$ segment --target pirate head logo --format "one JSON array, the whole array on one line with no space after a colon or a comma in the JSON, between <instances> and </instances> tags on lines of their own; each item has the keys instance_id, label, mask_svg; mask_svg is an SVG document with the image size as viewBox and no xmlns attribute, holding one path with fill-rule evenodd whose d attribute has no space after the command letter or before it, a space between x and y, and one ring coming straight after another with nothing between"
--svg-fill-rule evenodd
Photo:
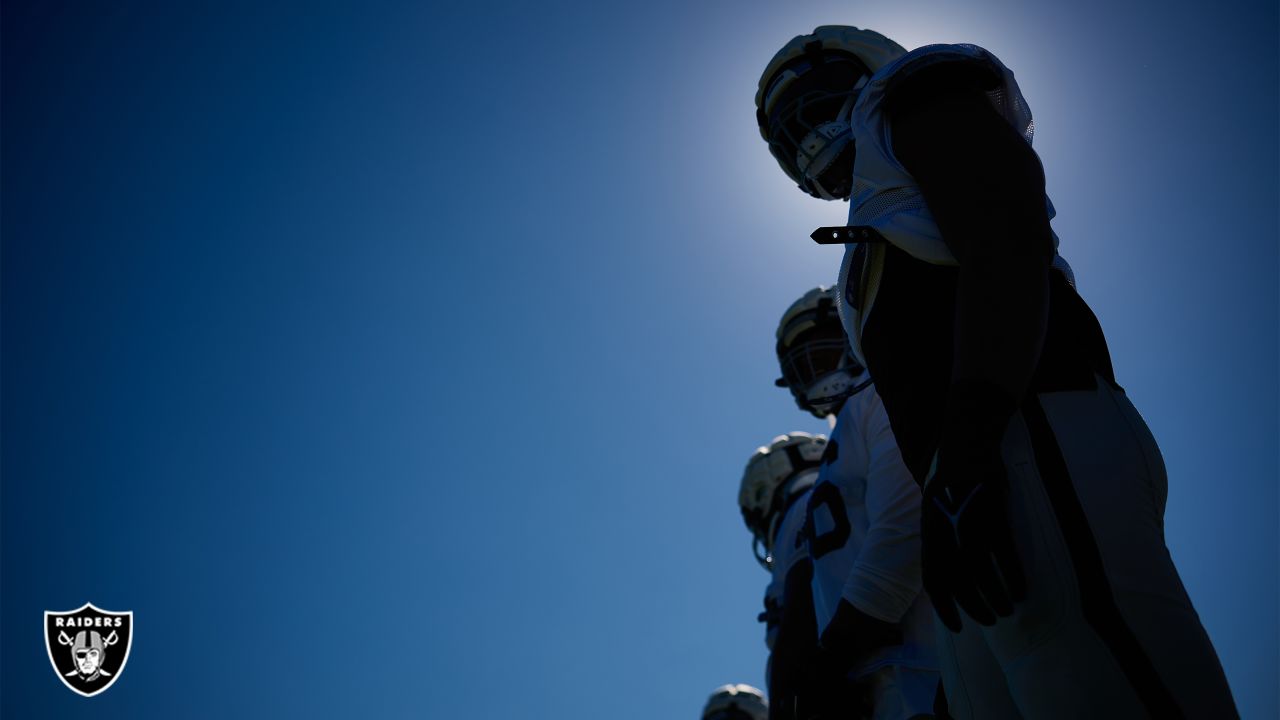
<instances>
[{"instance_id":1,"label":"pirate head logo","mask_svg":"<svg viewBox=\"0 0 1280 720\"><path fill-rule=\"evenodd\" d=\"M91 697L104 691L115 682L127 662L132 640L132 612L113 612L101 610L87 603L79 609L66 612L45 611L45 638L49 657L55 671L66 686L80 695Z\"/></svg>"}]
</instances>

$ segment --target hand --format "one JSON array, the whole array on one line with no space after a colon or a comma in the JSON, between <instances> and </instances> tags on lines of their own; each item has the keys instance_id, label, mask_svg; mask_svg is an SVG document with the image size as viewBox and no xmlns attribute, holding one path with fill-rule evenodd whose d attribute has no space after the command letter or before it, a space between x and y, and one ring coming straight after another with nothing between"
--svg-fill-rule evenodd
<instances>
[{"instance_id":1,"label":"hand","mask_svg":"<svg viewBox=\"0 0 1280 720\"><path fill-rule=\"evenodd\" d=\"M847 600L841 599L835 613L822 634L819 642L821 651L829 656L829 661L842 667L847 671L872 652L882 647L901 644L904 640L899 624L882 621L863 612Z\"/></svg>"},{"instance_id":2,"label":"hand","mask_svg":"<svg viewBox=\"0 0 1280 720\"><path fill-rule=\"evenodd\" d=\"M1007 515L1008 481L998 446L949 451L945 443L925 484L922 511L922 558L924 586L941 621L953 632L959 632L962 622L955 603L981 625L993 625L997 618L1012 615L1014 603L1025 598L1025 578L1016 551Z\"/></svg>"},{"instance_id":3,"label":"hand","mask_svg":"<svg viewBox=\"0 0 1280 720\"><path fill-rule=\"evenodd\" d=\"M836 612L820 639L819 644L801 675L803 679L796 693L797 717L804 719L851 718L869 717L873 702L864 686L849 680L850 671L874 651L885 646L901 644L903 637L900 626L882 621L867 615L845 600L841 600Z\"/></svg>"}]
</instances>

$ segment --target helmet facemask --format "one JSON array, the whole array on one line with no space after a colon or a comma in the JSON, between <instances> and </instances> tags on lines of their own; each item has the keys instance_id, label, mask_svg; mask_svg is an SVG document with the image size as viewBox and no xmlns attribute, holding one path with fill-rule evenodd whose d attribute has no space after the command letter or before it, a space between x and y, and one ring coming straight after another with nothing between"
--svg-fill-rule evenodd
<instances>
[{"instance_id":1,"label":"helmet facemask","mask_svg":"<svg viewBox=\"0 0 1280 720\"><path fill-rule=\"evenodd\" d=\"M753 555L760 566L767 571L772 572L773 558L773 546L782 517L782 509L787 506L787 499L792 493L794 482L810 468L806 467L795 472L786 480L780 483L774 488L764 509L753 509L741 508L744 520L753 536L752 547Z\"/></svg>"},{"instance_id":2,"label":"helmet facemask","mask_svg":"<svg viewBox=\"0 0 1280 720\"><path fill-rule=\"evenodd\" d=\"M847 199L851 193L854 152L854 144L849 120L857 98L871 75L864 63L847 53L819 51L798 59L778 73L766 96L762 113L771 152L790 176L807 192L816 197L829 200Z\"/></svg>"},{"instance_id":3,"label":"helmet facemask","mask_svg":"<svg viewBox=\"0 0 1280 720\"><path fill-rule=\"evenodd\" d=\"M782 518L794 499L814 484L827 440L823 435L812 436L802 431L776 437L768 447L758 448L749 461L740 484L738 502L745 524L753 536L753 553L763 569L772 571L773 546Z\"/></svg>"},{"instance_id":4,"label":"helmet facemask","mask_svg":"<svg viewBox=\"0 0 1280 720\"><path fill-rule=\"evenodd\" d=\"M792 498L809 489L817 482L816 462L801 464L797 453L793 453L792 460L799 465L795 472L775 489L770 511L767 517L767 527L762 535L753 531L754 536L752 549L758 563L766 570L772 572L774 559L773 551L782 520Z\"/></svg>"},{"instance_id":5,"label":"helmet facemask","mask_svg":"<svg viewBox=\"0 0 1280 720\"><path fill-rule=\"evenodd\" d=\"M835 320L820 323L798 334L787 346L778 347L778 356L782 377L777 383L789 388L798 405L820 418L837 413L847 398L856 391L864 369L851 354L842 326Z\"/></svg>"}]
</instances>

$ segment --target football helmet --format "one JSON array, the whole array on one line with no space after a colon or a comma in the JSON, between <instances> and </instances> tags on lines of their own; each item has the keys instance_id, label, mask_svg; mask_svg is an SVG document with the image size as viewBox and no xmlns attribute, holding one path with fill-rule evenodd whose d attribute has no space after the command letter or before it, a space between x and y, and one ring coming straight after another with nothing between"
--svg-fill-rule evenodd
<instances>
[{"instance_id":1,"label":"football helmet","mask_svg":"<svg viewBox=\"0 0 1280 720\"><path fill-rule=\"evenodd\" d=\"M76 670L83 678L94 679L100 674L108 674L101 671L100 667L105 658L106 643L99 632L81 630L76 635L71 647Z\"/></svg>"},{"instance_id":2,"label":"football helmet","mask_svg":"<svg viewBox=\"0 0 1280 720\"><path fill-rule=\"evenodd\" d=\"M819 26L812 34L795 37L774 56L761 76L755 98L757 121L761 134L781 168L807 193L826 200L847 199L851 193L854 147L849 118L860 91L874 73L907 52L901 46L876 32L847 26Z\"/></svg>"},{"instance_id":3,"label":"football helmet","mask_svg":"<svg viewBox=\"0 0 1280 720\"><path fill-rule=\"evenodd\" d=\"M768 703L762 691L752 686L744 684L728 684L716 689L709 698L702 712L701 720L768 720Z\"/></svg>"},{"instance_id":4,"label":"football helmet","mask_svg":"<svg viewBox=\"0 0 1280 720\"><path fill-rule=\"evenodd\" d=\"M838 413L845 400L860 388L865 369L852 355L836 306L835 299L830 288L820 286L809 291L787 309L780 322L776 334L776 351L782 375L774 384L790 390L798 406L819 418Z\"/></svg>"},{"instance_id":5,"label":"football helmet","mask_svg":"<svg viewBox=\"0 0 1280 720\"><path fill-rule=\"evenodd\" d=\"M758 448L748 461L740 484L739 503L745 523L753 536L753 552L758 562L767 570L771 569L773 544L778 526L791 501L813 485L828 439L821 435L814 436L804 432L793 432L773 439L769 446Z\"/></svg>"}]
</instances>

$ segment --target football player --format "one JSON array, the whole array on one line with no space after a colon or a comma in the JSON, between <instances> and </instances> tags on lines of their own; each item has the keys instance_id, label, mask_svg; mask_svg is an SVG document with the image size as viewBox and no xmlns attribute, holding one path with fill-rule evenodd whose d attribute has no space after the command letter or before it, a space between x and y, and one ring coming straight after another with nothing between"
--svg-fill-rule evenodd
<instances>
[{"instance_id":1,"label":"football player","mask_svg":"<svg viewBox=\"0 0 1280 720\"><path fill-rule=\"evenodd\" d=\"M875 720L903 720L932 717L939 680L933 625L928 598L922 593L920 519L922 494L904 463L882 403L873 385L867 382L844 403L809 500L802 533L813 568L812 586L816 628L820 635L819 673L826 679L816 700L826 716L844 714L851 701L861 704Z\"/></svg>"},{"instance_id":2,"label":"football player","mask_svg":"<svg viewBox=\"0 0 1280 720\"><path fill-rule=\"evenodd\" d=\"M820 198L850 200L849 226L815 230L815 240L846 244L836 293L852 352L870 370L906 465L922 490L923 578L937 616L947 700L955 717L1079 718L1084 717L1227 718L1238 716L1223 671L1170 559L1162 532L1167 479L1157 445L1115 378L1103 334L1095 316L1056 266L1057 255L1042 167L1032 147L1032 116L1011 72L990 51L971 45L932 45L909 52L877 32L827 25L787 43L765 68L756 95L757 121L775 159L802 190Z\"/></svg>"},{"instance_id":3,"label":"football player","mask_svg":"<svg viewBox=\"0 0 1280 720\"><path fill-rule=\"evenodd\" d=\"M717 688L711 695L703 709L701 720L768 720L768 703L761 691L754 687L744 684L729 684Z\"/></svg>"},{"instance_id":4,"label":"football player","mask_svg":"<svg viewBox=\"0 0 1280 720\"><path fill-rule=\"evenodd\" d=\"M827 438L801 432L776 437L768 446L758 448L748 461L740 486L739 503L745 521L753 536L753 547L758 561L772 575L765 594L765 611L759 619L766 623L766 643L771 652L766 674L770 693L775 702L773 717L791 717L804 673L814 661L817 637L810 587L812 568L799 535L805 520L806 502L816 481L819 467L827 445Z\"/></svg>"},{"instance_id":5,"label":"football player","mask_svg":"<svg viewBox=\"0 0 1280 720\"><path fill-rule=\"evenodd\" d=\"M795 486L804 489L804 510L789 512L779 524L780 531L772 546L775 564L770 596L782 601L770 609L777 618L769 683L775 717L802 718L821 716L892 718L901 720L930 714L938 682L927 604L922 598L919 562L919 490L903 464L882 407L863 368L852 357L829 289L818 287L790 307L779 325L777 352L784 377L777 384L790 388L800 407L818 415L838 411L834 442L825 444L819 481L814 490L811 471ZM757 452L743 482L744 492L765 482L750 482L753 467L778 454ZM803 518L805 544L796 536Z\"/></svg>"},{"instance_id":6,"label":"football player","mask_svg":"<svg viewBox=\"0 0 1280 720\"><path fill-rule=\"evenodd\" d=\"M759 448L750 458L740 486L739 505L748 528L752 533L756 558L772 575L765 597L765 611L759 618L766 623L766 643L772 652L766 674L774 702L773 717L794 717L802 683L815 658L817 639L811 592L812 568L798 533L804 524L807 502L827 442L825 437L796 432L776 438L768 447ZM817 287L807 292L785 310L777 328L775 349L782 375L774 384L789 389L799 409L832 422L845 400L854 390L862 368L852 361L829 288Z\"/></svg>"}]
</instances>

